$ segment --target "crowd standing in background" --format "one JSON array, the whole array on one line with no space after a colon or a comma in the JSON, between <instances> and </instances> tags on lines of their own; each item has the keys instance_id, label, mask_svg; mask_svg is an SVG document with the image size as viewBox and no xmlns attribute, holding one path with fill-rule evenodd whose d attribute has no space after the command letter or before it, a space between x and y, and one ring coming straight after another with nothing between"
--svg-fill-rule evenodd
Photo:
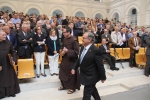
<instances>
[{"instance_id":1,"label":"crowd standing in background","mask_svg":"<svg viewBox=\"0 0 150 100\"><path fill-rule=\"evenodd\" d=\"M80 89L80 83L78 82L79 76L78 70L76 69L77 65L74 69L76 73L71 74L72 67L78 58L79 52L79 42L78 37L83 35L85 33L90 32L95 39L95 41L90 42L94 44L103 42L99 50L102 54L102 58L106 60L110 66L110 70L120 70L115 65L114 60L116 59L110 56L111 51L109 49L109 44L112 44L111 48L130 48L130 67L136 67L135 55L138 51L140 47L148 48L146 52L147 59L145 74L148 77L150 73L149 55L150 37L148 30L144 26L138 27L139 26L132 27L132 25L128 25L119 21L113 21L113 20L94 18L96 19L77 17L78 16L71 17L73 16L67 16L63 19L62 15L60 14L53 16L49 19L47 15L40 15L32 14L30 15L17 12L14 11L10 14L8 10L5 12L0 11L0 35L6 35L6 40L3 40L3 36L1 36L0 45L0 53L2 54L1 49L5 49L6 45L10 46L11 52L4 52L7 53L13 53L11 54L17 53L18 58L22 59L31 58L35 58L36 72L37 78L40 78L40 75L46 77L45 70L44 72L44 67L45 51L48 56L50 72L51 76L59 74L59 78L62 84L59 90L69 89L68 94L74 93L76 89ZM0 58L0 80L2 80L5 74L11 74L3 72L5 64L4 65L2 61L2 56ZM3 81L0 81L0 93L5 88L12 86L11 83L5 86ZM0 94L0 98L10 95L14 96L14 94L20 92L18 86L16 92L12 94L5 94L7 95ZM62 54L62 60L59 67L58 62L60 53ZM95 83L92 84L92 87L96 91L95 85L97 81L95 78ZM14 75L12 82L14 82L17 86L18 84L13 81L16 80L16 76ZM85 83L85 89L92 88L87 85ZM106 79L103 74L102 83ZM88 96L90 96L93 91L91 91ZM84 94L88 94L86 90ZM100 98L98 94L96 98ZM13 70L9 70L13 72L12 74L14 74ZM9 40L12 44L8 43ZM16 59L13 60L17 63ZM7 67L11 66L10 63ZM8 59L4 59L8 62ZM48 49L46 50L45 45ZM61 53L60 49L62 50ZM10 78L4 78L9 79ZM3 41L8 41L4 42ZM84 69L83 72L84 74ZM85 82L80 82L83 83Z\"/></svg>"}]
</instances>

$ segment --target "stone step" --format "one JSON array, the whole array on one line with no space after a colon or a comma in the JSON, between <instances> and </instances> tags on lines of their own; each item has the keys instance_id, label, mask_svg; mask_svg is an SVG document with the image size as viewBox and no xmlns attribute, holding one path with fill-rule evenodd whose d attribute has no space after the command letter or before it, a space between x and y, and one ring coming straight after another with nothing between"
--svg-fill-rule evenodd
<instances>
[{"instance_id":1,"label":"stone step","mask_svg":"<svg viewBox=\"0 0 150 100\"><path fill-rule=\"evenodd\" d=\"M129 65L129 63L127 62L123 62L122 64L124 68L124 69L129 68L130 68ZM45 73L48 75L50 75L49 66L45 66ZM106 70L111 68L110 67L107 63L106 63L104 63L104 67ZM117 62L116 64L116 68L117 67L121 69L123 69L120 63ZM36 74L36 69L35 72Z\"/></svg>"},{"instance_id":2,"label":"stone step","mask_svg":"<svg viewBox=\"0 0 150 100\"><path fill-rule=\"evenodd\" d=\"M122 63L118 61L118 62L115 63L117 68L118 67L118 68L122 68L122 65L123 65L124 69L129 68L129 62L123 62ZM110 66L106 62L104 62L104 67L105 69L110 69ZM121 64L123 64L121 65Z\"/></svg>"},{"instance_id":3,"label":"stone step","mask_svg":"<svg viewBox=\"0 0 150 100\"><path fill-rule=\"evenodd\" d=\"M98 82L96 86L99 92L100 96L104 96L117 93L128 91L134 89L141 88L143 87L150 86L150 78L143 75L141 75L137 76L130 77L119 79L113 80L109 80L104 83ZM71 94L67 94L67 92L66 90L62 91L58 91L58 89L56 87L43 89L32 91L22 92L19 94L14 98L6 98L2 100L44 100L42 99L47 100L81 100L81 99L83 95L83 87L82 85L80 91L77 90L75 93Z\"/></svg>"},{"instance_id":4,"label":"stone step","mask_svg":"<svg viewBox=\"0 0 150 100\"><path fill-rule=\"evenodd\" d=\"M108 80L112 80L122 78L134 76L141 75L145 74L144 73L144 69L135 68L131 68L129 67L124 69L120 68L119 71L113 71L109 69L106 69L107 77L108 75Z\"/></svg>"},{"instance_id":5,"label":"stone step","mask_svg":"<svg viewBox=\"0 0 150 100\"><path fill-rule=\"evenodd\" d=\"M24 80L19 80L21 89L22 92L36 90L51 88L57 88L61 85L60 83L60 79L59 81L58 76L54 75L55 76L48 75L49 69L45 69L46 74L47 72L47 77L42 77L42 76L39 78L35 78ZM108 81L109 81L123 78L136 76L138 75L142 75L144 71L140 69L136 68L129 68L129 67L125 69L121 69L118 71L111 71L110 69L106 69L107 82ZM27 80L27 84L26 82Z\"/></svg>"}]
</instances>

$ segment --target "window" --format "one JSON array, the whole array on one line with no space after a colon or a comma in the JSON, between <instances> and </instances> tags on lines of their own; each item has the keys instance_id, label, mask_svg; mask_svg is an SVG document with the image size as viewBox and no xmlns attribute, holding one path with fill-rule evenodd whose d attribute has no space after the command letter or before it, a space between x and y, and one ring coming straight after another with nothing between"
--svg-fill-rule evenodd
<instances>
[{"instance_id":1,"label":"window","mask_svg":"<svg viewBox=\"0 0 150 100\"><path fill-rule=\"evenodd\" d=\"M93 0L96 1L102 2L102 0Z\"/></svg>"}]
</instances>

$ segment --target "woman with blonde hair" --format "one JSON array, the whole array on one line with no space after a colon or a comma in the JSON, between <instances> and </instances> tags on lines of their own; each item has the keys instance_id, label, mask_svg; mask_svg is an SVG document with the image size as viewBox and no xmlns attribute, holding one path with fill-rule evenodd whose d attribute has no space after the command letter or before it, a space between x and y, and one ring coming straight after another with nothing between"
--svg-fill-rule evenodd
<instances>
[{"instance_id":1,"label":"woman with blonde hair","mask_svg":"<svg viewBox=\"0 0 150 100\"><path fill-rule=\"evenodd\" d=\"M60 48L59 37L58 38L55 30L51 30L48 38L47 39L46 43L48 48L48 53L47 51L49 62L49 67L51 76L55 75L53 74L58 75L59 70L58 67L59 52Z\"/></svg>"}]
</instances>

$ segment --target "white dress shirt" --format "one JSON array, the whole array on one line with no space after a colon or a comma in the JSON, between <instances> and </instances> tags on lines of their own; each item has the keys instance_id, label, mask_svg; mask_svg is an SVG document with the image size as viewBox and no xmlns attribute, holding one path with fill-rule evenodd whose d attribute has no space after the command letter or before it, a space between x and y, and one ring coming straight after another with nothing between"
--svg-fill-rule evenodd
<instances>
[{"instance_id":1,"label":"white dress shirt","mask_svg":"<svg viewBox=\"0 0 150 100\"><path fill-rule=\"evenodd\" d=\"M84 48L86 48L85 54L86 54L88 50L91 46L93 44L90 44Z\"/></svg>"},{"instance_id":2,"label":"white dress shirt","mask_svg":"<svg viewBox=\"0 0 150 100\"><path fill-rule=\"evenodd\" d=\"M7 38L10 42L10 37L8 33Z\"/></svg>"}]
</instances>

